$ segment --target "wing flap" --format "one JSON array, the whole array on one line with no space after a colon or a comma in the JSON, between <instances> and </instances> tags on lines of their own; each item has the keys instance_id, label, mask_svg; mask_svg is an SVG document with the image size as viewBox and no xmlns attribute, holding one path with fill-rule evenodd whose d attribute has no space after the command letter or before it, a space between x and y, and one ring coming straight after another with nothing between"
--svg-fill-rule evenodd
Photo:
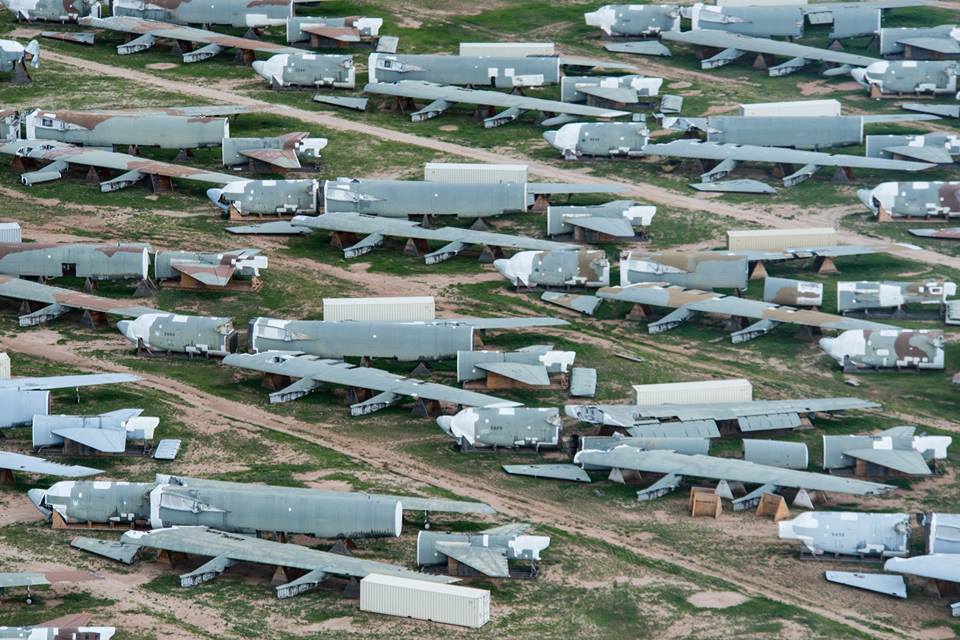
<instances>
[{"instance_id":1,"label":"wing flap","mask_svg":"<svg viewBox=\"0 0 960 640\"><path fill-rule=\"evenodd\" d=\"M0 469L63 477L81 477L99 474L103 471L87 467L75 465L67 465L49 461L41 458L8 452L0 452Z\"/></svg>"}]
</instances>

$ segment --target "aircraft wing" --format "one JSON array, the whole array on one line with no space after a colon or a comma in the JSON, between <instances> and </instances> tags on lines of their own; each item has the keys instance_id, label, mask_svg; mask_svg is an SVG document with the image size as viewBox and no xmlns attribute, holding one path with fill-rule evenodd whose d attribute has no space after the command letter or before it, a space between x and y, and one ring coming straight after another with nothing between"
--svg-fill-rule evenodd
<instances>
[{"instance_id":1,"label":"aircraft wing","mask_svg":"<svg viewBox=\"0 0 960 640\"><path fill-rule=\"evenodd\" d=\"M436 550L490 577L509 577L508 562L504 550L481 547L475 547L466 542L459 542L441 541L434 544Z\"/></svg>"},{"instance_id":2,"label":"aircraft wing","mask_svg":"<svg viewBox=\"0 0 960 640\"><path fill-rule=\"evenodd\" d=\"M744 317L776 323L788 323L834 330L861 329L892 329L891 325L804 309L798 309L767 302L674 286L665 286L654 283L641 283L622 287L605 287L598 290L597 296L601 298L685 310L684 317L664 318L671 326L651 323L656 328L654 332L671 328L688 317L691 312L714 313L723 315Z\"/></svg>"},{"instance_id":3,"label":"aircraft wing","mask_svg":"<svg viewBox=\"0 0 960 640\"><path fill-rule=\"evenodd\" d=\"M747 162L764 162L806 165L856 168L882 169L898 171L918 171L936 166L934 164L850 155L833 154L784 148L747 145L726 144L688 140L678 140L663 144L649 144L643 147L643 152L652 155L672 157L704 159L722 161L727 160Z\"/></svg>"},{"instance_id":4,"label":"aircraft wing","mask_svg":"<svg viewBox=\"0 0 960 640\"><path fill-rule=\"evenodd\" d=\"M538 365L510 362L481 362L474 365L476 368L513 380L532 386L546 386L550 384L550 380L546 368L542 365Z\"/></svg>"},{"instance_id":5,"label":"aircraft wing","mask_svg":"<svg viewBox=\"0 0 960 640\"><path fill-rule=\"evenodd\" d=\"M949 582L960 582L960 554L949 554L939 553L906 558L896 557L886 560L883 570L931 579Z\"/></svg>"},{"instance_id":6,"label":"aircraft wing","mask_svg":"<svg viewBox=\"0 0 960 640\"><path fill-rule=\"evenodd\" d=\"M725 50L729 49L774 55L784 57L827 62L839 65L849 65L853 67L866 67L880 59L781 41L742 35L715 30L695 30L686 32L672 31L665 31L660 34L661 41L674 42L714 48Z\"/></svg>"},{"instance_id":7,"label":"aircraft wing","mask_svg":"<svg viewBox=\"0 0 960 640\"><path fill-rule=\"evenodd\" d=\"M99 149L85 148L50 140L14 140L0 147L0 153L47 161L52 163L59 162L76 165L111 169L122 172L135 172L145 175L152 175L224 185L237 180L236 176L217 172L212 172L121 153Z\"/></svg>"},{"instance_id":8,"label":"aircraft wing","mask_svg":"<svg viewBox=\"0 0 960 640\"><path fill-rule=\"evenodd\" d=\"M297 169L301 168L301 164L294 148L287 148L285 149L258 149L240 150L239 154L245 157L265 163L283 169Z\"/></svg>"},{"instance_id":9,"label":"aircraft wing","mask_svg":"<svg viewBox=\"0 0 960 640\"><path fill-rule=\"evenodd\" d=\"M122 428L113 429L99 428L62 428L53 430L52 433L104 453L123 453L126 448L126 430Z\"/></svg>"},{"instance_id":10,"label":"aircraft wing","mask_svg":"<svg viewBox=\"0 0 960 640\"><path fill-rule=\"evenodd\" d=\"M44 574L35 572L8 572L4 573L0 573L0 589L19 587L46 585L50 584Z\"/></svg>"},{"instance_id":11,"label":"aircraft wing","mask_svg":"<svg viewBox=\"0 0 960 640\"><path fill-rule=\"evenodd\" d=\"M507 234L451 227L432 229L425 228L414 222L406 220L350 213L338 213L334 212L316 216L297 216L291 221L291 225L326 231L420 239L429 241L491 246L515 249L534 250L574 250L578 245Z\"/></svg>"},{"instance_id":12,"label":"aircraft wing","mask_svg":"<svg viewBox=\"0 0 960 640\"><path fill-rule=\"evenodd\" d=\"M836 245L836 246L787 249L780 251L737 251L729 252L746 258L751 262L761 261L765 262L774 261L784 261L796 259L804 259L814 257L843 257L876 254L894 246L892 245L885 246L881 245L868 246L864 245Z\"/></svg>"},{"instance_id":13,"label":"aircraft wing","mask_svg":"<svg viewBox=\"0 0 960 640\"><path fill-rule=\"evenodd\" d=\"M897 487L877 483L762 465L739 459L723 458L701 455L685 455L665 450L644 450L628 445L622 445L606 451L592 450L582 450L575 457L576 463L662 474L667 474L741 482L760 485L769 484L774 486L859 495L887 493Z\"/></svg>"},{"instance_id":14,"label":"aircraft wing","mask_svg":"<svg viewBox=\"0 0 960 640\"><path fill-rule=\"evenodd\" d=\"M586 86L578 86L577 91L587 95L614 103L625 104L635 104L639 102L638 92L633 88L618 87Z\"/></svg>"},{"instance_id":15,"label":"aircraft wing","mask_svg":"<svg viewBox=\"0 0 960 640\"><path fill-rule=\"evenodd\" d=\"M48 461L41 458L16 453L0 451L0 469L8 469L12 471L19 471L28 473L64 477L82 477L100 474L101 470L75 465L67 465Z\"/></svg>"},{"instance_id":16,"label":"aircraft wing","mask_svg":"<svg viewBox=\"0 0 960 640\"><path fill-rule=\"evenodd\" d=\"M405 80L395 83L369 83L364 88L365 92L370 93L435 101L441 101L507 108L513 108L551 113L606 118L613 118L629 115L628 112L523 96L488 90L477 90L458 87L440 85L426 82Z\"/></svg>"},{"instance_id":17,"label":"aircraft wing","mask_svg":"<svg viewBox=\"0 0 960 640\"><path fill-rule=\"evenodd\" d=\"M934 147L903 145L884 147L885 152L890 154L912 159L922 162L936 164L951 164L955 161L948 151L942 147Z\"/></svg>"},{"instance_id":18,"label":"aircraft wing","mask_svg":"<svg viewBox=\"0 0 960 640\"><path fill-rule=\"evenodd\" d=\"M280 45L264 40L257 40L227 35L207 30L157 21L126 16L114 16L103 18L89 16L78 19L78 23L84 26L143 36L151 36L156 39L165 39L191 42L206 45L212 45L221 49L232 48L276 54L284 53L288 54L303 53L301 49ZM185 62L192 61L188 52L185 56Z\"/></svg>"},{"instance_id":19,"label":"aircraft wing","mask_svg":"<svg viewBox=\"0 0 960 640\"><path fill-rule=\"evenodd\" d=\"M403 510L427 512L448 513L470 513L495 514L496 510L486 503L417 497L408 496L375 494L379 497L393 498L401 501Z\"/></svg>"},{"instance_id":20,"label":"aircraft wing","mask_svg":"<svg viewBox=\"0 0 960 640\"><path fill-rule=\"evenodd\" d=\"M919 452L912 450L908 451L902 450L865 448L861 449L844 450L842 454L873 464L889 468L910 475L931 475L930 468Z\"/></svg>"},{"instance_id":21,"label":"aircraft wing","mask_svg":"<svg viewBox=\"0 0 960 640\"><path fill-rule=\"evenodd\" d=\"M313 24L304 24L299 27L304 32L340 42L348 42L353 43L362 41L358 29L347 27L335 27L317 23Z\"/></svg>"},{"instance_id":22,"label":"aircraft wing","mask_svg":"<svg viewBox=\"0 0 960 640\"><path fill-rule=\"evenodd\" d=\"M900 44L928 51L946 56L953 56L960 55L960 43L952 38L920 37L906 37L896 40Z\"/></svg>"},{"instance_id":23,"label":"aircraft wing","mask_svg":"<svg viewBox=\"0 0 960 640\"><path fill-rule=\"evenodd\" d=\"M444 323L444 322L464 324L468 324L478 329L484 330L515 329L534 327L566 326L570 322L558 318L544 317L512 317L492 318L459 317L455 318L445 318L434 320L434 322Z\"/></svg>"},{"instance_id":24,"label":"aircraft wing","mask_svg":"<svg viewBox=\"0 0 960 640\"><path fill-rule=\"evenodd\" d=\"M170 265L176 270L205 285L213 287L224 287L229 283L235 272L235 268L230 265L220 265L202 264L186 262L174 262Z\"/></svg>"},{"instance_id":25,"label":"aircraft wing","mask_svg":"<svg viewBox=\"0 0 960 640\"><path fill-rule=\"evenodd\" d=\"M153 313L158 311L156 308L136 305L129 305L123 301L102 297L7 276L0 275L0 297L46 304L50 307L59 307L61 312L50 311L59 316L65 309L80 309L100 312L128 317L136 317L145 313ZM30 316L21 316L21 324L25 318Z\"/></svg>"},{"instance_id":26,"label":"aircraft wing","mask_svg":"<svg viewBox=\"0 0 960 640\"><path fill-rule=\"evenodd\" d=\"M312 574L310 582L314 585L330 575L349 577L364 577L372 573L386 574L443 583L458 582L456 578L423 574L395 565L316 550L299 545L281 543L259 538L226 533L202 527L173 527L148 531L130 531L121 536L121 545L138 548L145 547L214 558L195 571L181 576L181 583L185 586L202 582L201 575L206 572L218 574L234 563L246 562L306 570ZM303 583L306 576L277 588L279 596L294 595L297 586ZM88 546L84 549L97 552L96 546ZM293 592L283 593L288 584Z\"/></svg>"},{"instance_id":27,"label":"aircraft wing","mask_svg":"<svg viewBox=\"0 0 960 640\"><path fill-rule=\"evenodd\" d=\"M495 406L503 407L522 406L519 403L446 385L407 378L379 369L355 366L338 360L325 359L289 352L267 352L255 354L232 354L225 357L222 362L227 365L295 378L379 391L392 396L404 396L474 407ZM388 404L396 399L384 400Z\"/></svg>"},{"instance_id":28,"label":"aircraft wing","mask_svg":"<svg viewBox=\"0 0 960 640\"><path fill-rule=\"evenodd\" d=\"M0 380L0 389L37 390L45 390L91 386L105 384L110 384L141 381L141 377L133 375L120 373L106 373L104 374L85 374L58 376L13 378Z\"/></svg>"}]
</instances>

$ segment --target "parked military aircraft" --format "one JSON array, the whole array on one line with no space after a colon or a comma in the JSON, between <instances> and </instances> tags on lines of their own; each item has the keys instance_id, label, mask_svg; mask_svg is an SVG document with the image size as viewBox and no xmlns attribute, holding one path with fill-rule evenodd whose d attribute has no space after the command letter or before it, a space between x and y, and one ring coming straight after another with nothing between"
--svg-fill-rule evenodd
<instances>
[{"instance_id":1,"label":"parked military aircraft","mask_svg":"<svg viewBox=\"0 0 960 640\"><path fill-rule=\"evenodd\" d=\"M437 417L437 423L444 432L456 441L458 447L463 451L490 448L523 448L532 447L536 449L559 447L562 428L562 420L556 408L519 408L466 408L452 416L445 415Z\"/></svg>"},{"instance_id":2,"label":"parked military aircraft","mask_svg":"<svg viewBox=\"0 0 960 640\"><path fill-rule=\"evenodd\" d=\"M459 351L472 351L474 344L476 331L489 327L498 329L523 328L534 326L554 326L568 323L550 318L508 318L445 320L431 322L341 321L287 320L259 317L249 321L248 345L253 353L282 350L295 351L326 358L362 357L396 359L402 361L430 361L456 358Z\"/></svg>"},{"instance_id":3,"label":"parked military aircraft","mask_svg":"<svg viewBox=\"0 0 960 640\"><path fill-rule=\"evenodd\" d=\"M423 54L370 53L368 64L369 82L373 84L408 82L418 82L446 86L486 86L497 88L537 87L559 84L561 75L561 58L557 56L502 57Z\"/></svg>"},{"instance_id":4,"label":"parked military aircraft","mask_svg":"<svg viewBox=\"0 0 960 640\"><path fill-rule=\"evenodd\" d=\"M54 415L34 415L32 426L32 446L38 450L54 447L62 447L64 452L73 455L90 451L104 453L125 453L128 441L151 441L156 428L159 424L159 418L142 416L143 409L121 409L94 416Z\"/></svg>"},{"instance_id":5,"label":"parked military aircraft","mask_svg":"<svg viewBox=\"0 0 960 640\"><path fill-rule=\"evenodd\" d=\"M0 0L0 5L13 14L17 21L31 22L40 21L65 23L70 22L76 22L78 18L90 15L100 16L101 3L97 0Z\"/></svg>"},{"instance_id":6,"label":"parked military aircraft","mask_svg":"<svg viewBox=\"0 0 960 640\"><path fill-rule=\"evenodd\" d=\"M629 115L629 112L504 93L495 91L470 89L409 80L404 80L394 83L368 83L364 88L364 92L390 96L401 99L420 100L430 100L429 104L411 113L411 120L417 122L439 116L457 102L487 108L487 115L483 120L483 125L487 128L497 127L516 120L526 111L535 111L550 115L581 116L599 118L614 118ZM493 108L504 108L502 112L494 113Z\"/></svg>"},{"instance_id":7,"label":"parked military aircraft","mask_svg":"<svg viewBox=\"0 0 960 640\"><path fill-rule=\"evenodd\" d=\"M76 465L68 465L49 461L42 458L30 456L12 452L0 451L0 484L13 482L13 472L19 472L40 475L77 478L100 474L102 470Z\"/></svg>"},{"instance_id":8,"label":"parked military aircraft","mask_svg":"<svg viewBox=\"0 0 960 640\"><path fill-rule=\"evenodd\" d=\"M15 84L24 84L30 82L30 77L26 65L28 57L33 68L38 68L40 63L40 47L36 40L32 40L25 46L13 40L0 39L0 73L12 73L11 82Z\"/></svg>"},{"instance_id":9,"label":"parked military aircraft","mask_svg":"<svg viewBox=\"0 0 960 640\"><path fill-rule=\"evenodd\" d=\"M748 261L746 257L730 252L714 251L691 251L668 250L651 253L627 251L620 256L620 283L621 287L644 282L656 282L704 289L727 288L746 290L749 283Z\"/></svg>"},{"instance_id":10,"label":"parked military aircraft","mask_svg":"<svg viewBox=\"0 0 960 640\"><path fill-rule=\"evenodd\" d=\"M841 313L862 310L885 309L900 309L905 305L913 304L928 305L942 305L946 303L947 298L956 294L957 288L955 283L939 280L909 281L837 282L837 310Z\"/></svg>"},{"instance_id":11,"label":"parked military aircraft","mask_svg":"<svg viewBox=\"0 0 960 640\"><path fill-rule=\"evenodd\" d=\"M233 354L224 358L223 364L263 372L276 386L285 385L269 394L270 403L276 403L294 400L314 391L324 383L344 385L352 389L349 398L351 415L356 416L369 414L395 404L406 396L417 400L417 412L425 414L435 411L439 403L470 406L518 406L520 404L491 396L448 386L400 376L380 369L355 366L338 360L326 359L294 352L275 351L256 354ZM368 398L365 390L380 392Z\"/></svg>"},{"instance_id":12,"label":"parked military aircraft","mask_svg":"<svg viewBox=\"0 0 960 640\"><path fill-rule=\"evenodd\" d=\"M624 429L629 436L654 438L675 437L715 438L733 435L747 435L767 431L793 430L809 424L815 416L839 413L851 410L873 409L881 406L873 402L851 397L824 398L693 404L626 405L572 404L565 407L566 415L586 423L611 426Z\"/></svg>"},{"instance_id":13,"label":"parked military aircraft","mask_svg":"<svg viewBox=\"0 0 960 640\"><path fill-rule=\"evenodd\" d=\"M177 3L146 0L112 0L112 15L163 21L179 24L196 24L254 28L285 25L287 19L293 15L293 4L287 0L210 0L204 3L182 2Z\"/></svg>"},{"instance_id":14,"label":"parked military aircraft","mask_svg":"<svg viewBox=\"0 0 960 640\"><path fill-rule=\"evenodd\" d=\"M890 368L895 369L944 369L944 333L937 331L897 329L889 327L859 328L845 331L835 338L821 338L820 343L821 349L844 367L844 371L855 372Z\"/></svg>"},{"instance_id":15,"label":"parked military aircraft","mask_svg":"<svg viewBox=\"0 0 960 640\"><path fill-rule=\"evenodd\" d=\"M424 574L386 563L367 560L269 540L227 533L204 527L171 527L144 532L136 531L125 532L118 543L100 539L77 537L71 542L71 546L131 565L143 548L210 557L209 561L190 572L180 576L181 587L197 586L213 579L238 562L250 562L285 568L297 569L308 572L299 578L276 587L277 598L287 598L314 589L331 576L361 578L372 573L391 575L443 583L457 582L456 578Z\"/></svg>"},{"instance_id":16,"label":"parked military aircraft","mask_svg":"<svg viewBox=\"0 0 960 640\"><path fill-rule=\"evenodd\" d=\"M120 333L136 347L138 352L145 352L149 354L182 353L206 357L213 356L223 356L236 352L238 345L238 337L230 318L183 315L163 312L151 308L148 312L135 314L132 320L121 320L117 325Z\"/></svg>"},{"instance_id":17,"label":"parked military aircraft","mask_svg":"<svg viewBox=\"0 0 960 640\"><path fill-rule=\"evenodd\" d=\"M764 335L781 323L796 324L820 329L839 330L853 329L884 330L897 330L889 325L858 319L843 317L812 310L803 310L771 303L676 286L664 286L653 283L642 283L621 287L604 287L597 292L598 297L643 305L669 307L675 310L659 320L647 323L649 333L658 333L675 328L698 312L756 319L755 323L730 334L733 343L741 343Z\"/></svg>"},{"instance_id":18,"label":"parked military aircraft","mask_svg":"<svg viewBox=\"0 0 960 640\"><path fill-rule=\"evenodd\" d=\"M97 280L132 279L144 282L148 277L150 246L142 243L111 243L91 244L69 243L11 243L0 243L0 274L21 277L49 279L69 276Z\"/></svg>"},{"instance_id":19,"label":"parked military aircraft","mask_svg":"<svg viewBox=\"0 0 960 640\"><path fill-rule=\"evenodd\" d=\"M609 285L609 262L604 251L581 249L577 251L524 251L514 254L510 259L499 259L494 261L494 268L514 286L535 287L539 286L552 287L603 287Z\"/></svg>"},{"instance_id":20,"label":"parked military aircraft","mask_svg":"<svg viewBox=\"0 0 960 640\"><path fill-rule=\"evenodd\" d=\"M326 213L320 216L295 216L290 222L273 222L241 227L226 228L228 232L238 234L294 235L311 233L315 230L331 231L332 240L342 249L346 259L364 255L383 244L385 237L391 236L408 239L403 252L409 255L422 255L426 264L435 264L455 257L471 246L484 246L480 260L491 259L501 255L503 249L553 250L576 250L577 245L512 235L455 227L428 228L411 221L349 213ZM447 243L438 249L430 250L428 242L442 242Z\"/></svg>"},{"instance_id":21,"label":"parked military aircraft","mask_svg":"<svg viewBox=\"0 0 960 640\"><path fill-rule=\"evenodd\" d=\"M274 55L264 61L257 60L252 62L252 68L274 88L291 87L301 87L320 88L325 87L353 89L355 85L355 67L352 55L329 54L327 55L305 52L293 54L285 53Z\"/></svg>"},{"instance_id":22,"label":"parked military aircraft","mask_svg":"<svg viewBox=\"0 0 960 640\"><path fill-rule=\"evenodd\" d=\"M917 171L935 166L928 163L903 161L851 155L831 154L788 148L679 140L663 144L649 144L648 131L643 123L569 123L554 131L546 131L543 137L567 159L575 159L584 156L626 156L630 157L651 156L715 161L717 165L699 177L703 182L712 182L728 176L741 162L760 162L787 165L802 165L799 169L783 177L784 186L793 186L811 178L820 167L838 167L846 169L863 168L905 171Z\"/></svg>"},{"instance_id":23,"label":"parked military aircraft","mask_svg":"<svg viewBox=\"0 0 960 640\"><path fill-rule=\"evenodd\" d=\"M877 98L885 95L929 93L935 95L957 93L957 74L960 63L953 61L876 61L862 68L851 69L853 79L869 90L871 97Z\"/></svg>"},{"instance_id":24,"label":"parked military aircraft","mask_svg":"<svg viewBox=\"0 0 960 640\"><path fill-rule=\"evenodd\" d=\"M829 471L854 468L856 475L883 475L891 471L907 475L925 476L932 475L929 462L946 459L948 450L953 438L946 436L916 435L916 428L911 426L899 426L871 435L823 435L823 469Z\"/></svg>"},{"instance_id":25,"label":"parked military aircraft","mask_svg":"<svg viewBox=\"0 0 960 640\"><path fill-rule=\"evenodd\" d=\"M121 522L127 524L147 524L153 528L172 526L216 526L219 530L245 534L264 532L311 535L321 538L360 538L400 536L403 509L422 512L489 513L493 510L486 504L450 500L272 486L159 475L154 483L59 481L47 489L31 489L27 495L39 511L55 524Z\"/></svg>"},{"instance_id":26,"label":"parked military aircraft","mask_svg":"<svg viewBox=\"0 0 960 640\"><path fill-rule=\"evenodd\" d=\"M697 455L686 455L667 450L644 450L635 446L622 445L604 450L581 450L574 457L575 464L622 471L626 470L661 475L660 479L649 487L638 492L638 498L642 500L660 496L677 489L685 476L761 485L760 489L766 492L774 491L773 487L842 493L857 495L882 494L894 490L894 486L757 464L737 459Z\"/></svg>"},{"instance_id":27,"label":"parked military aircraft","mask_svg":"<svg viewBox=\"0 0 960 640\"><path fill-rule=\"evenodd\" d=\"M892 218L916 217L920 218L939 217L950 218L960 216L960 182L885 182L871 189L862 189L858 191L858 199L876 215L878 220L888 220Z\"/></svg>"},{"instance_id":28,"label":"parked military aircraft","mask_svg":"<svg viewBox=\"0 0 960 640\"><path fill-rule=\"evenodd\" d=\"M540 553L550 545L550 538L546 536L525 535L532 525L526 524L509 524L479 531L474 534L468 534L419 531L417 541L417 565L421 567L446 564L452 560L486 576L504 578L510 577L509 562L515 560L540 561Z\"/></svg>"},{"instance_id":29,"label":"parked military aircraft","mask_svg":"<svg viewBox=\"0 0 960 640\"><path fill-rule=\"evenodd\" d=\"M877 556L883 558L905 556L909 554L911 534L910 517L903 513L879 513L815 511L802 513L792 520L778 522L778 535L781 540L795 540L800 542L804 550L815 556L834 555L846 555L860 557Z\"/></svg>"}]
</instances>

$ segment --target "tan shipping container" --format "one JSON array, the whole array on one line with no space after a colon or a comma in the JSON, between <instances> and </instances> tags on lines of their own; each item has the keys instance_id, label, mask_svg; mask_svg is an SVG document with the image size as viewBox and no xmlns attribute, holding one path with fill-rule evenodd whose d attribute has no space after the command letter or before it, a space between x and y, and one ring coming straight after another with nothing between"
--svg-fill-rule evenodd
<instances>
[{"instance_id":1,"label":"tan shipping container","mask_svg":"<svg viewBox=\"0 0 960 640\"><path fill-rule=\"evenodd\" d=\"M369 612L436 622L472 628L480 628L490 620L490 592L486 590L382 574L369 574L360 581L360 610Z\"/></svg>"},{"instance_id":2,"label":"tan shipping container","mask_svg":"<svg viewBox=\"0 0 960 640\"><path fill-rule=\"evenodd\" d=\"M727 235L728 251L778 251L786 249L836 246L838 242L836 229L827 227L821 228L764 229L756 230L728 230Z\"/></svg>"},{"instance_id":3,"label":"tan shipping container","mask_svg":"<svg viewBox=\"0 0 960 640\"><path fill-rule=\"evenodd\" d=\"M752 401L752 385L747 379L727 379L690 382L637 385L633 385L635 405L648 406L664 404L698 404Z\"/></svg>"},{"instance_id":4,"label":"tan shipping container","mask_svg":"<svg viewBox=\"0 0 960 640\"><path fill-rule=\"evenodd\" d=\"M436 319L435 301L432 296L423 296L419 297L386 297L364 298L323 298L323 320L328 321L412 322L423 321L432 321Z\"/></svg>"}]
</instances>

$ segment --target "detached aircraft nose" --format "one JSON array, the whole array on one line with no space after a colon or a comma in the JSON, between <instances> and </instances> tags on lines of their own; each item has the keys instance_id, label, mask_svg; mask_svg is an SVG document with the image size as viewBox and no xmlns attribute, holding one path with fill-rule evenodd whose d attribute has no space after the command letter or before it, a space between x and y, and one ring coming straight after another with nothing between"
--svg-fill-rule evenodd
<instances>
[{"instance_id":1,"label":"detached aircraft nose","mask_svg":"<svg viewBox=\"0 0 960 640\"><path fill-rule=\"evenodd\" d=\"M453 436L452 431L453 417L448 415L442 415L437 418L436 421L439 427L447 434Z\"/></svg>"},{"instance_id":2,"label":"detached aircraft nose","mask_svg":"<svg viewBox=\"0 0 960 640\"><path fill-rule=\"evenodd\" d=\"M52 510L46 507L44 503L46 496L46 491L42 489L30 489L27 493L28 498L39 511L48 519L52 516Z\"/></svg>"},{"instance_id":3,"label":"detached aircraft nose","mask_svg":"<svg viewBox=\"0 0 960 640\"><path fill-rule=\"evenodd\" d=\"M265 61L257 60L252 62L252 67L255 72L262 77L269 80L270 79L266 71L266 65Z\"/></svg>"},{"instance_id":4,"label":"detached aircraft nose","mask_svg":"<svg viewBox=\"0 0 960 640\"><path fill-rule=\"evenodd\" d=\"M493 266L498 272L512 283L516 284L516 275L510 268L510 263L508 259L498 259L493 261Z\"/></svg>"},{"instance_id":5,"label":"detached aircraft nose","mask_svg":"<svg viewBox=\"0 0 960 640\"><path fill-rule=\"evenodd\" d=\"M554 148L558 148L556 142L557 131L553 130L543 132L543 136L546 141Z\"/></svg>"},{"instance_id":6,"label":"detached aircraft nose","mask_svg":"<svg viewBox=\"0 0 960 640\"><path fill-rule=\"evenodd\" d=\"M874 201L872 189L860 189L857 193L858 199L869 209L876 214L877 212L877 207Z\"/></svg>"},{"instance_id":7,"label":"detached aircraft nose","mask_svg":"<svg viewBox=\"0 0 960 640\"><path fill-rule=\"evenodd\" d=\"M221 200L224 190L216 188L211 188L206 191L207 196L215 205L224 210L226 210L227 206Z\"/></svg>"},{"instance_id":8,"label":"detached aircraft nose","mask_svg":"<svg viewBox=\"0 0 960 640\"><path fill-rule=\"evenodd\" d=\"M850 71L851 75L856 82L866 88L869 84L867 80L867 74L866 69L862 68L855 68Z\"/></svg>"},{"instance_id":9,"label":"detached aircraft nose","mask_svg":"<svg viewBox=\"0 0 960 640\"><path fill-rule=\"evenodd\" d=\"M827 337L819 339L819 346L826 354L837 360L842 360L842 355L834 353L834 348L837 343L837 338L825 338Z\"/></svg>"},{"instance_id":10,"label":"detached aircraft nose","mask_svg":"<svg viewBox=\"0 0 960 640\"><path fill-rule=\"evenodd\" d=\"M132 342L136 342L136 338L133 334L132 325L132 321L125 320L117 322L117 328L126 338Z\"/></svg>"}]
</instances>

